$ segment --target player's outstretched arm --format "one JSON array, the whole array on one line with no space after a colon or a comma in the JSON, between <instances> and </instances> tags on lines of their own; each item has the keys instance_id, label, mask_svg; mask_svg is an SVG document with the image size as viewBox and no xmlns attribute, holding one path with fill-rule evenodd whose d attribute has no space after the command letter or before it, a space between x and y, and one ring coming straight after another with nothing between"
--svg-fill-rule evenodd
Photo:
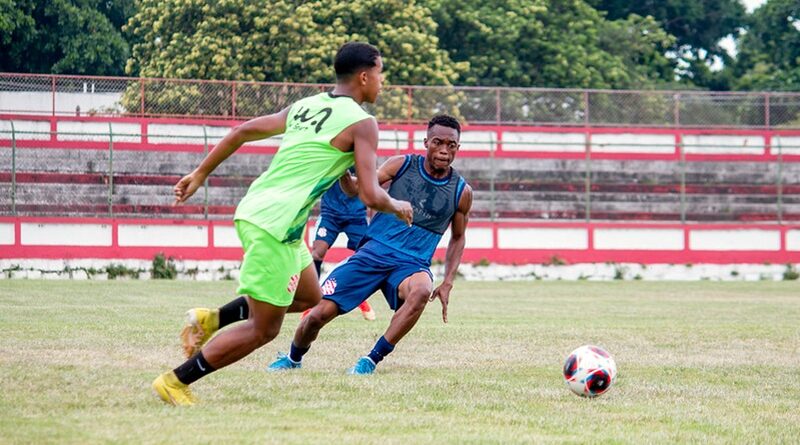
<instances>
[{"instance_id":1,"label":"player's outstretched arm","mask_svg":"<svg viewBox=\"0 0 800 445\"><path fill-rule=\"evenodd\" d=\"M413 211L409 202L392 199L388 194L379 184L375 167L377 158L378 132L377 122L373 119L365 119L355 125L353 135L355 166L358 178L358 196L365 205L379 211L393 214L410 225L413 221Z\"/></svg>"},{"instance_id":2,"label":"player's outstretched arm","mask_svg":"<svg viewBox=\"0 0 800 445\"><path fill-rule=\"evenodd\" d=\"M447 309L449 301L449 296L461 259L465 245L465 233L468 222L468 218L472 203L472 189L468 184L462 193L457 210L451 222L451 237L446 251L444 280L433 292L430 297L430 302L439 297L442 304L442 312L443 322L447 323Z\"/></svg>"},{"instance_id":3,"label":"player's outstretched arm","mask_svg":"<svg viewBox=\"0 0 800 445\"><path fill-rule=\"evenodd\" d=\"M288 108L274 114L253 119L235 127L214 147L195 170L181 179L174 187L175 204L179 204L185 201L194 194L213 170L245 143L270 137L284 132L289 109Z\"/></svg>"}]
</instances>

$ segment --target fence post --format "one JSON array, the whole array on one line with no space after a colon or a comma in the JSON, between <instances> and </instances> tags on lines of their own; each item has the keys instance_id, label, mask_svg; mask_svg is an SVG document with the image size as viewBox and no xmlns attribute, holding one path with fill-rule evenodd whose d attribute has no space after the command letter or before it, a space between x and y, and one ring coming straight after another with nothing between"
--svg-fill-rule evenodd
<instances>
[{"instance_id":1,"label":"fence post","mask_svg":"<svg viewBox=\"0 0 800 445\"><path fill-rule=\"evenodd\" d=\"M51 93L52 97L51 98L52 116L55 116L56 104L55 105L56 99L56 80L55 76L51 76Z\"/></svg>"},{"instance_id":2,"label":"fence post","mask_svg":"<svg viewBox=\"0 0 800 445\"><path fill-rule=\"evenodd\" d=\"M232 111L232 118L236 118L237 93L236 83L237 82L233 81L231 86L232 90L231 95L232 93L232 105L231 103Z\"/></svg>"},{"instance_id":3,"label":"fence post","mask_svg":"<svg viewBox=\"0 0 800 445\"><path fill-rule=\"evenodd\" d=\"M765 119L764 123L766 128L769 129L771 125L770 120L771 120L770 111L770 95L767 91L767 93L764 93L764 99L765 105L764 103L765 114L764 119Z\"/></svg>"},{"instance_id":4,"label":"fence post","mask_svg":"<svg viewBox=\"0 0 800 445\"><path fill-rule=\"evenodd\" d=\"M108 194L108 203L109 217L113 217L113 189L114 185L113 176L113 136L112 123L110 122L108 123L109 133L109 154L108 177L109 183Z\"/></svg>"},{"instance_id":5,"label":"fence post","mask_svg":"<svg viewBox=\"0 0 800 445\"><path fill-rule=\"evenodd\" d=\"M407 90L407 124L411 124L411 122L413 114L413 99L411 87L408 87Z\"/></svg>"},{"instance_id":6,"label":"fence post","mask_svg":"<svg viewBox=\"0 0 800 445\"><path fill-rule=\"evenodd\" d=\"M496 88L495 92L496 112L496 124L499 125L501 124L501 101L500 88Z\"/></svg>"},{"instance_id":7,"label":"fence post","mask_svg":"<svg viewBox=\"0 0 800 445\"><path fill-rule=\"evenodd\" d=\"M587 126L585 129L585 158L586 162L585 185L585 219L587 223L591 223L591 179L592 169L591 146L591 134Z\"/></svg>"},{"instance_id":8,"label":"fence post","mask_svg":"<svg viewBox=\"0 0 800 445\"><path fill-rule=\"evenodd\" d=\"M11 179L11 192L12 214L16 216L17 212L16 211L16 137L15 128L13 120L10 121L11 129L11 146L12 150L11 155L12 160Z\"/></svg>"},{"instance_id":9,"label":"fence post","mask_svg":"<svg viewBox=\"0 0 800 445\"><path fill-rule=\"evenodd\" d=\"M209 217L209 205L208 176L204 181L204 218L207 220ZM208 144L207 129L205 124L201 127L203 128L204 146L204 157L208 155L209 147L208 149Z\"/></svg>"},{"instance_id":10,"label":"fence post","mask_svg":"<svg viewBox=\"0 0 800 445\"><path fill-rule=\"evenodd\" d=\"M584 114L584 125L588 127L590 120L589 99L589 92L584 90L583 94Z\"/></svg>"},{"instance_id":11,"label":"fence post","mask_svg":"<svg viewBox=\"0 0 800 445\"><path fill-rule=\"evenodd\" d=\"M490 178L489 176L490 184L490 221L494 223L496 219L496 202L495 177L496 173L495 164L495 147L494 132L490 132Z\"/></svg>"},{"instance_id":12,"label":"fence post","mask_svg":"<svg viewBox=\"0 0 800 445\"><path fill-rule=\"evenodd\" d=\"M680 126L680 99L681 95L677 92L674 96L673 117L673 124L676 128Z\"/></svg>"},{"instance_id":13,"label":"fence post","mask_svg":"<svg viewBox=\"0 0 800 445\"><path fill-rule=\"evenodd\" d=\"M778 138L778 152L777 156L778 162L778 172L776 188L777 198L776 196L777 212L777 219L779 224L783 224L783 204L782 200L783 190L782 178L783 174L783 168L782 145L781 140L782 139ZM774 137L772 140L774 141Z\"/></svg>"},{"instance_id":14,"label":"fence post","mask_svg":"<svg viewBox=\"0 0 800 445\"><path fill-rule=\"evenodd\" d=\"M140 77L140 117L144 117L145 103L145 79L142 77Z\"/></svg>"},{"instance_id":15,"label":"fence post","mask_svg":"<svg viewBox=\"0 0 800 445\"><path fill-rule=\"evenodd\" d=\"M686 224L686 168L685 153L683 141L683 135L681 134L678 144L679 156L680 180L680 220L681 224Z\"/></svg>"}]
</instances>

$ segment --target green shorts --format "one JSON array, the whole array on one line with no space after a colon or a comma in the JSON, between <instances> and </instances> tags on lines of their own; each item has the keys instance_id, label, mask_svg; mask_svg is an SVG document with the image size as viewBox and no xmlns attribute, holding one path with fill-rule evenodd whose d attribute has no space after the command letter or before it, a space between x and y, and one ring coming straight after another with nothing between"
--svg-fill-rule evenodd
<instances>
[{"instance_id":1,"label":"green shorts","mask_svg":"<svg viewBox=\"0 0 800 445\"><path fill-rule=\"evenodd\" d=\"M312 258L303 240L289 244L282 243L266 231L255 225L243 220L236 220L235 224L238 235L244 250L244 255L240 269L239 285L237 289L237 295L247 295L256 300L265 302L275 306L284 307L291 305L299 280L301 271L312 263Z\"/></svg>"}]
</instances>

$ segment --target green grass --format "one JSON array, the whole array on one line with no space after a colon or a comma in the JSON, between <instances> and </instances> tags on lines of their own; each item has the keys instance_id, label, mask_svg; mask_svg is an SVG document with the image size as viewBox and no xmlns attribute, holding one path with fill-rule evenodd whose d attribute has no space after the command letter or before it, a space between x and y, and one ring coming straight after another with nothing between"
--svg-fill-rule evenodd
<instances>
[{"instance_id":1,"label":"green grass","mask_svg":"<svg viewBox=\"0 0 800 445\"><path fill-rule=\"evenodd\" d=\"M165 406L153 395L149 384L160 373L181 363L178 336L184 311L193 306L216 306L229 301L235 288L233 282L110 281L90 282L0 280L0 443L459 443L796 443L800 435L800 288L792 282L723 283L619 282L458 282L452 296L448 325L441 323L439 302L431 303L419 324L370 377L348 376L343 373L359 356L367 353L385 328L391 314L378 295L371 300L378 313L377 322L365 322L356 313L342 317L324 329L299 371L276 375L262 372L278 350L286 350L299 317L289 314L280 337L244 360L192 385L201 404L184 409ZM615 356L620 377L609 393L596 399L582 399L568 392L560 376L563 359L574 347L589 343L602 345Z\"/></svg>"}]
</instances>

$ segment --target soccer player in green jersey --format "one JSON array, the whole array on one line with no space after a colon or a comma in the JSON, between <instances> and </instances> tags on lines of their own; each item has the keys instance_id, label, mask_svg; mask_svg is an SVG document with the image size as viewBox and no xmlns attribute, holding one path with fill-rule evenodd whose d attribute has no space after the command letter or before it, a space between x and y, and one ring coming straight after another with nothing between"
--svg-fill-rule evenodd
<instances>
[{"instance_id":1,"label":"soccer player in green jersey","mask_svg":"<svg viewBox=\"0 0 800 445\"><path fill-rule=\"evenodd\" d=\"M392 214L409 225L413 219L412 207L408 202L393 199L377 184L376 155L379 132L376 120L360 107L363 102L374 103L381 89L383 64L379 51L373 46L363 43L352 42L341 46L334 60L337 83L333 90L300 100L278 113L257 118L236 127L221 140L193 172L182 178L173 188L177 205L191 197L215 168L246 142L283 134L282 142L267 171L254 181L237 207L234 218L236 229L244 250L237 293L246 297L249 315L247 320L215 336L212 340L180 366L157 377L152 386L162 400L173 405L191 405L196 401L189 388L190 384L212 372L239 360L270 341L279 333L286 312L301 312L317 304L322 296L312 258L302 238L310 211L321 195L355 163L360 185L359 196L364 204L379 211Z\"/></svg>"}]
</instances>

